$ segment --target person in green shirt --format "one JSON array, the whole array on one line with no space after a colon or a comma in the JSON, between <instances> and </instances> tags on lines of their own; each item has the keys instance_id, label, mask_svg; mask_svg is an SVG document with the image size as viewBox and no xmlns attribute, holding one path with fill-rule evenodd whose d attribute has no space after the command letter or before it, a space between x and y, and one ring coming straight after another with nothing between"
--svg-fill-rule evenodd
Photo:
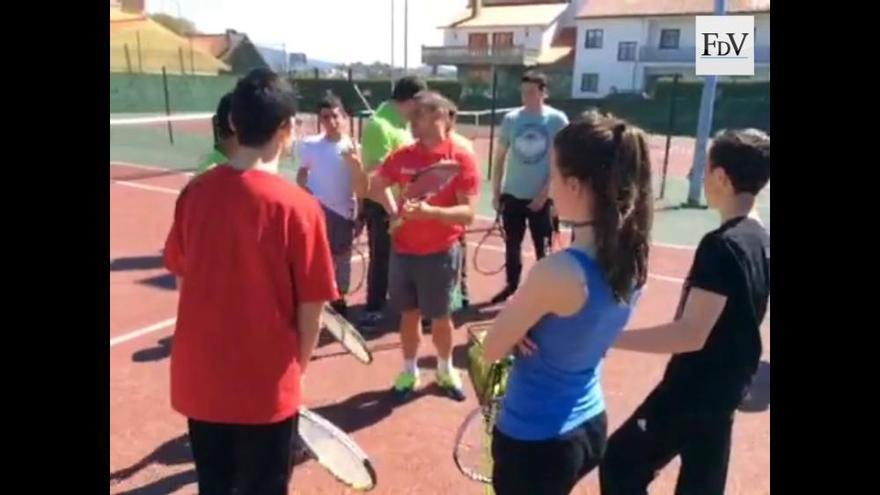
<instances>
[{"instance_id":1,"label":"person in green shirt","mask_svg":"<svg viewBox=\"0 0 880 495\"><path fill-rule=\"evenodd\" d=\"M220 100L216 111L212 119L214 146L210 153L201 160L197 168L196 175L200 175L218 165L226 163L238 147L237 141L229 119L231 104L232 93L231 92L224 95Z\"/></svg>"},{"instance_id":2,"label":"person in green shirt","mask_svg":"<svg viewBox=\"0 0 880 495\"><path fill-rule=\"evenodd\" d=\"M373 115L365 125L362 133L361 154L363 165L363 174L370 174L395 150L407 144L411 143L413 139L408 129L409 119L415 107L414 96L419 92L428 88L425 82L414 76L406 76L397 81L394 86L391 99L381 104ZM388 231L390 205L384 205L364 197L362 212L367 225L370 257L367 278L367 290L365 310L358 324L364 331L374 328L382 318L388 291L388 275L391 240Z\"/></svg>"}]
</instances>

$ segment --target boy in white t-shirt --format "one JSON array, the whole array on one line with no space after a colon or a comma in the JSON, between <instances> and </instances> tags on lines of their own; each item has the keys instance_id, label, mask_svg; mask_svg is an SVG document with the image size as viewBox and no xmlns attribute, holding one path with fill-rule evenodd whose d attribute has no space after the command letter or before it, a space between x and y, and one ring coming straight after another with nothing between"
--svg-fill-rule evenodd
<instances>
[{"instance_id":1,"label":"boy in white t-shirt","mask_svg":"<svg viewBox=\"0 0 880 495\"><path fill-rule=\"evenodd\" d=\"M333 259L337 285L342 298L330 304L344 316L347 310L345 296L350 289L351 259L356 217L356 202L353 190L351 166L359 166L354 142L341 130L346 117L341 101L336 96L328 95L319 102L318 113L323 133L305 138L299 144L295 155L299 163L297 178L298 184L309 191L320 203L325 213L328 238Z\"/></svg>"}]
</instances>

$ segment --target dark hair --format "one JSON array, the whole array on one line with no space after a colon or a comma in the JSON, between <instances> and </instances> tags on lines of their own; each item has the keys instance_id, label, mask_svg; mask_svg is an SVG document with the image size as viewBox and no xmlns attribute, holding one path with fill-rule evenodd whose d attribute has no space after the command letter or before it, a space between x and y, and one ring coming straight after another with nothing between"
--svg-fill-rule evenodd
<instances>
[{"instance_id":1,"label":"dark hair","mask_svg":"<svg viewBox=\"0 0 880 495\"><path fill-rule=\"evenodd\" d=\"M729 178L736 193L747 193L756 195L765 187L770 178L770 137L762 131L755 129L743 129L741 130L725 130L718 133L713 141L709 151L709 161L710 167L721 167Z\"/></svg>"},{"instance_id":2,"label":"dark hair","mask_svg":"<svg viewBox=\"0 0 880 495\"><path fill-rule=\"evenodd\" d=\"M235 133L230 124L230 112L232 100L232 92L225 94L220 100L215 113L212 117L212 123L214 138L214 143L217 147L221 141L234 136Z\"/></svg>"},{"instance_id":3,"label":"dark hair","mask_svg":"<svg viewBox=\"0 0 880 495\"><path fill-rule=\"evenodd\" d=\"M547 80L546 76L542 73L534 70L530 70L525 72L521 78L521 83L529 83L536 84L538 88L542 90L546 88L547 84Z\"/></svg>"},{"instance_id":4,"label":"dark hair","mask_svg":"<svg viewBox=\"0 0 880 495\"><path fill-rule=\"evenodd\" d=\"M563 177L573 177L588 185L594 195L594 214L593 223L597 245L597 259L617 300L626 301L634 289L645 285L648 269L649 239L653 216L653 197L649 148L643 131L611 115L601 115L594 120L572 123L560 131L554 139L558 169Z\"/></svg>"},{"instance_id":5,"label":"dark hair","mask_svg":"<svg viewBox=\"0 0 880 495\"><path fill-rule=\"evenodd\" d=\"M413 97L417 105L426 107L434 111L439 110L445 111L452 119L457 113L457 108L454 103L438 92L430 90L422 90Z\"/></svg>"},{"instance_id":6,"label":"dark hair","mask_svg":"<svg viewBox=\"0 0 880 495\"><path fill-rule=\"evenodd\" d=\"M289 83L268 69L255 69L238 81L232 96L232 122L236 131L239 143L243 146L260 147L268 143L281 127L287 125L296 112L297 100L295 92Z\"/></svg>"},{"instance_id":7,"label":"dark hair","mask_svg":"<svg viewBox=\"0 0 880 495\"><path fill-rule=\"evenodd\" d=\"M578 117L578 121L587 122L594 122L601 118L602 114L598 108L592 106L585 109Z\"/></svg>"},{"instance_id":8,"label":"dark hair","mask_svg":"<svg viewBox=\"0 0 880 495\"><path fill-rule=\"evenodd\" d=\"M344 110L342 102L339 98L331 93L326 95L322 97L318 104L318 110L319 112L324 109L337 109Z\"/></svg>"},{"instance_id":9,"label":"dark hair","mask_svg":"<svg viewBox=\"0 0 880 495\"><path fill-rule=\"evenodd\" d=\"M421 79L415 76L405 76L398 80L395 84L392 91L392 100L399 102L404 102L414 98L416 94L427 89L426 83Z\"/></svg>"}]
</instances>

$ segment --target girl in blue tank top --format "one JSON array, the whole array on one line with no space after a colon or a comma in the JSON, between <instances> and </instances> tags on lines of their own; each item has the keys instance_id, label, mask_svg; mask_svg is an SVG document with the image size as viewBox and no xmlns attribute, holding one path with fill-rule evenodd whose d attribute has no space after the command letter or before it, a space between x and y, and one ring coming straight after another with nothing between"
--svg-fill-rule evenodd
<instances>
[{"instance_id":1,"label":"girl in blue tank top","mask_svg":"<svg viewBox=\"0 0 880 495\"><path fill-rule=\"evenodd\" d=\"M492 362L517 349L493 436L493 485L497 495L522 494L568 494L579 480L599 464L606 445L606 414L600 379L601 366L604 355L628 321L646 277L653 202L648 144L642 131L612 116L596 116L586 121L568 125L556 135L551 157L550 194L561 220L574 227L573 246L538 261L513 299L503 308L484 342L485 358Z\"/></svg>"}]
</instances>

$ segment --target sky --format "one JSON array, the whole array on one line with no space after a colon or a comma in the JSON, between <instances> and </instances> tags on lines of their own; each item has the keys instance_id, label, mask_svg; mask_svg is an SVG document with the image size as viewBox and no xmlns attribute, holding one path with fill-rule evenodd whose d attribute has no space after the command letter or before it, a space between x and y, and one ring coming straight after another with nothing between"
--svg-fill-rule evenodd
<instances>
[{"instance_id":1,"label":"sky","mask_svg":"<svg viewBox=\"0 0 880 495\"><path fill-rule=\"evenodd\" d=\"M369 63L377 61L388 63L391 58L391 14L393 1L395 9L395 66L403 66L404 50L403 34L404 0L146 0L146 8L149 13L163 12L184 17L194 22L199 30L206 33L221 33L230 28L246 33L254 42L281 49L284 43L287 52L304 52L309 58L342 63L358 62ZM421 45L442 45L442 32L436 27L451 20L467 8L467 0L409 0L408 67L421 66Z\"/></svg>"}]
</instances>

